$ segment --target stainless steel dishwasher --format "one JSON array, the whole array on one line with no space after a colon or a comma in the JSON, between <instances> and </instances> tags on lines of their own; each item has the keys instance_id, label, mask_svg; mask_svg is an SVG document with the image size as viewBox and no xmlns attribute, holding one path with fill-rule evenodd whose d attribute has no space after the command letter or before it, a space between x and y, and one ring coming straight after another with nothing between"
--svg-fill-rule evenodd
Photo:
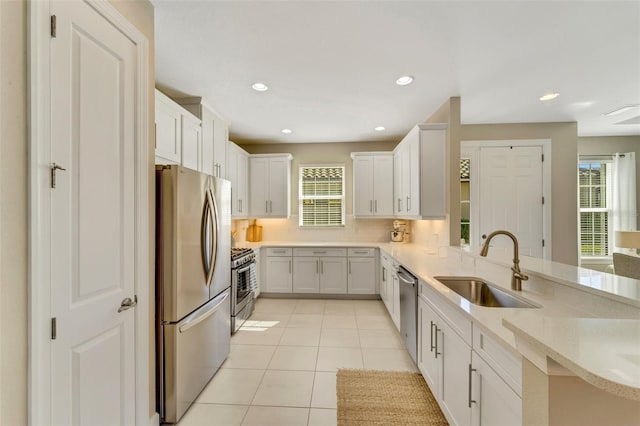
<instances>
[{"instance_id":1,"label":"stainless steel dishwasher","mask_svg":"<svg viewBox=\"0 0 640 426\"><path fill-rule=\"evenodd\" d=\"M400 331L405 343L405 345L414 362L417 362L417 313L418 279L400 265L397 270L397 275L399 279L400 283Z\"/></svg>"}]
</instances>

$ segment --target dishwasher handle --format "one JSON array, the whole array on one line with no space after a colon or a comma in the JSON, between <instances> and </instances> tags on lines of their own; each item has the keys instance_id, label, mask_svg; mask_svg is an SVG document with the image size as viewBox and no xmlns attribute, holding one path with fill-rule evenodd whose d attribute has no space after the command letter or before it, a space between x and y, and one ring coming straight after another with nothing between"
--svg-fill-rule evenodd
<instances>
[{"instance_id":1,"label":"dishwasher handle","mask_svg":"<svg viewBox=\"0 0 640 426\"><path fill-rule=\"evenodd\" d=\"M397 275L400 281L406 284L411 285L416 285L418 281L418 280L402 267L399 267L397 271Z\"/></svg>"}]
</instances>

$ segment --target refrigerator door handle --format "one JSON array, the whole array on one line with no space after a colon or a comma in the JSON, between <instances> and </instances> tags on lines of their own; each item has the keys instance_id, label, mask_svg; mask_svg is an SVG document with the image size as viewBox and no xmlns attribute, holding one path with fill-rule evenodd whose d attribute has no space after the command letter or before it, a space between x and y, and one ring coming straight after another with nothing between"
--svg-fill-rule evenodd
<instances>
[{"instance_id":1,"label":"refrigerator door handle","mask_svg":"<svg viewBox=\"0 0 640 426\"><path fill-rule=\"evenodd\" d=\"M201 228L201 241L203 266L206 277L206 285L210 286L214 271L218 253L217 240L219 232L219 227L217 209L215 202L210 190L206 190L206 195Z\"/></svg>"},{"instance_id":2,"label":"refrigerator door handle","mask_svg":"<svg viewBox=\"0 0 640 426\"><path fill-rule=\"evenodd\" d=\"M229 296L229 291L224 293L211 301L215 301L221 299L211 307L201 313L197 311L192 314L184 320L184 324L179 327L178 329L180 333L184 333L201 322L205 320L211 316L223 306L223 304Z\"/></svg>"}]
</instances>

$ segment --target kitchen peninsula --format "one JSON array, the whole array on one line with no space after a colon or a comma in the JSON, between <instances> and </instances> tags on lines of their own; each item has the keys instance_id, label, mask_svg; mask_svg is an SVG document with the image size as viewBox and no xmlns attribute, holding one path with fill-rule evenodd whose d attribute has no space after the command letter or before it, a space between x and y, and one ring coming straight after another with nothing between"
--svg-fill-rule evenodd
<instances>
[{"instance_id":1,"label":"kitchen peninsula","mask_svg":"<svg viewBox=\"0 0 640 426\"><path fill-rule=\"evenodd\" d=\"M494 356L492 367L518 398L512 401L521 401L521 424L637 424L640 419L640 290L635 280L548 261L524 257L521 261L522 270L531 278L523 284L521 293L509 290L511 260L494 257L484 258L456 247L443 247L435 251L413 244L398 245L378 243L264 241L260 243L244 243L249 247L375 247L419 278L421 303L428 302L441 312L449 312L470 324L468 337L461 333L475 360L476 352L490 360ZM466 276L478 277L536 305L533 309L491 308L475 305L451 290L433 277ZM462 416L474 416L481 385L469 381L469 414L463 411ZM499 364L503 356L517 360L518 372L510 376L507 362ZM425 330L418 330L418 339L426 340L426 353L429 345L429 322ZM498 342L492 356L487 342ZM469 363L469 379L477 369ZM419 359L418 365L424 376L425 372Z\"/></svg>"}]
</instances>

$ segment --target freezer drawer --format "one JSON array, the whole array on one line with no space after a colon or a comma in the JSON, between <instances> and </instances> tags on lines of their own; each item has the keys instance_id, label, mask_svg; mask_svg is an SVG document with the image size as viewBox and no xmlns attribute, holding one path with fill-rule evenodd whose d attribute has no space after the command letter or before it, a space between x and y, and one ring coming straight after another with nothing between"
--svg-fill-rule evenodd
<instances>
[{"instance_id":1,"label":"freezer drawer","mask_svg":"<svg viewBox=\"0 0 640 426\"><path fill-rule=\"evenodd\" d=\"M164 349L164 376L161 384L164 402L163 406L164 416L163 421L167 423L176 423L210 380L228 355L230 350L230 290L228 289L178 323L163 325Z\"/></svg>"}]
</instances>

